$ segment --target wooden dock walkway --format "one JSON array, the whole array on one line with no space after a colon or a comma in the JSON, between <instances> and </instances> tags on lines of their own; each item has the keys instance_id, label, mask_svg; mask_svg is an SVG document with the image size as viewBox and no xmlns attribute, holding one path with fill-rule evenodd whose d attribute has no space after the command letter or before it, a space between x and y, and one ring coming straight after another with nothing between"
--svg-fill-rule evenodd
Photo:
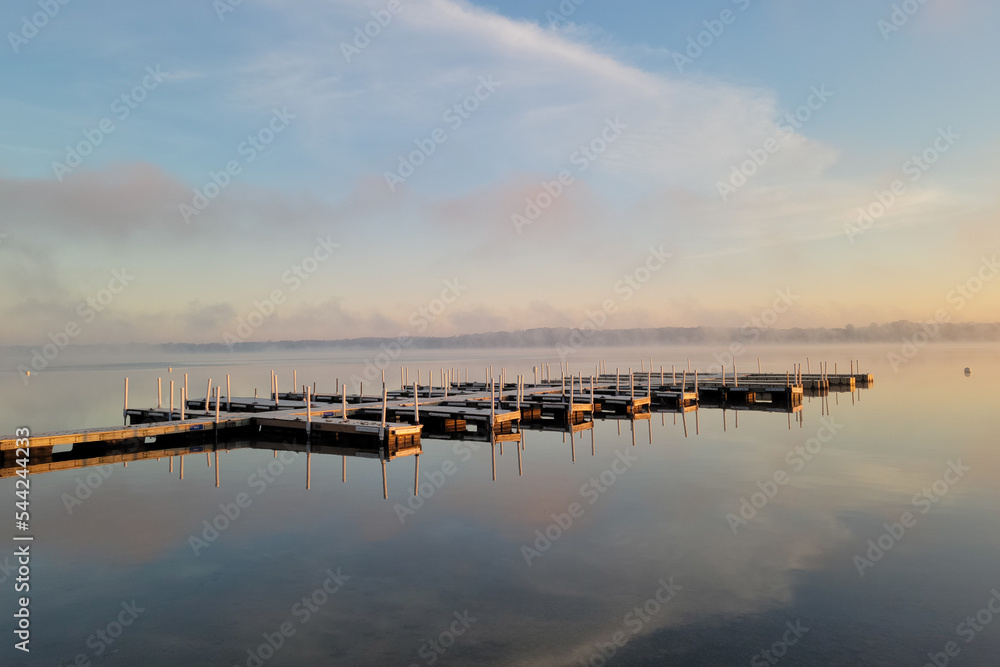
<instances>
[{"instance_id":1,"label":"wooden dock walkway","mask_svg":"<svg viewBox=\"0 0 1000 667\"><path fill-rule=\"evenodd\" d=\"M456 373L441 371L438 385L407 382L408 371L401 370L400 389L390 390L381 382L380 395L348 394L344 384L334 393L324 393L303 384L296 392L277 391L277 376L271 371L271 389L267 397L230 396L228 375L225 396L221 386L208 385L205 398L189 398L186 378L176 407L173 395L163 408L161 383L157 382L161 405L155 408L128 407L128 378L125 382L124 426L86 429L34 435L28 440L31 448L111 443L210 433L215 437L267 431L297 433L319 438L369 439L387 446L418 442L421 437L481 437L515 433L522 428L559 429L570 432L597 419L646 419L651 412L686 412L700 408L745 409L790 413L800 410L805 390L823 395L834 387L841 392L874 385L874 376L853 372L847 375L802 373L801 366L785 373L714 373L654 370L650 367L608 374L600 363L593 374L571 373L563 366L558 380L552 380L550 367L543 365L544 377L539 380L537 366L531 384L522 375L509 382L503 370L497 378L488 367L485 381L461 381ZM16 449L15 437L0 438L0 452Z\"/></svg>"}]
</instances>

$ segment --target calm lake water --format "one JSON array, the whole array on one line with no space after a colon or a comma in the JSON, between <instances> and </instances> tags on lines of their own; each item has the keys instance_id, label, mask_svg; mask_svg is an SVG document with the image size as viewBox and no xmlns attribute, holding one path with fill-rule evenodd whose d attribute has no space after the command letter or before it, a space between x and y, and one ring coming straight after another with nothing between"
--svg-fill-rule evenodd
<instances>
[{"instance_id":1,"label":"calm lake water","mask_svg":"<svg viewBox=\"0 0 1000 667\"><path fill-rule=\"evenodd\" d=\"M413 498L414 458L388 463L389 500L384 500L379 460L348 458L345 484L340 456L312 456L311 490L306 491L305 455L275 459L271 451L240 449L220 454L221 488L203 454L189 455L183 481L164 459L111 467L81 503L69 503L96 468L32 476L31 656L15 651L10 631L0 652L3 665L468 665L1000 665L1000 612L1000 569L1000 450L996 431L1000 346L935 346L894 371L886 358L892 347L762 348L739 360L743 371L755 370L758 352L767 370L784 371L794 362L828 360L844 373L853 357L877 379L872 389L829 395L828 408L820 398L806 399L801 424L784 414L742 413L705 409L682 420L670 414L636 422L598 421L593 431L574 435L526 430L521 476L513 443L498 457L494 482L489 444L425 439L420 463L423 496ZM291 389L291 374L326 391L360 368L364 354L322 352L278 355L197 355L89 361L69 353L25 386L13 371L1 375L0 433L26 425L36 432L121 423L122 378L131 378L130 406L156 405L156 378L189 374L193 397L231 372L234 395L266 394L270 368L276 369L283 392ZM550 350L411 352L403 361L413 371L457 367L481 380L487 363L530 376L532 363L557 361ZM659 364L708 368L715 348L582 350L572 361L574 370L590 373L597 358L624 369L650 356ZM0 552L4 628L14 611L12 546ZM245 506L214 539L204 526L240 500ZM2 498L14 509L14 482L4 478ZM390 388L399 387L398 363L386 372ZM24 362L7 353L2 368Z\"/></svg>"}]
</instances>

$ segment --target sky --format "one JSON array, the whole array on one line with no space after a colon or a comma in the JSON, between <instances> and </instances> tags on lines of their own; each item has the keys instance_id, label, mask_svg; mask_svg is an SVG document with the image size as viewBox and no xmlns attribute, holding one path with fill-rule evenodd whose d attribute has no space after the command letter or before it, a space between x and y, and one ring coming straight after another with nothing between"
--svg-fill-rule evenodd
<instances>
[{"instance_id":1,"label":"sky","mask_svg":"<svg viewBox=\"0 0 1000 667\"><path fill-rule=\"evenodd\" d=\"M1000 300L997 178L1000 5L990 0L847 0L836 3L748 0L690 2L579 0L468 2L464 0L185 0L169 3L15 0L0 7L0 344L259 341L454 334L547 327L742 326L756 317L775 327L837 327L900 320L996 321Z\"/></svg>"}]
</instances>

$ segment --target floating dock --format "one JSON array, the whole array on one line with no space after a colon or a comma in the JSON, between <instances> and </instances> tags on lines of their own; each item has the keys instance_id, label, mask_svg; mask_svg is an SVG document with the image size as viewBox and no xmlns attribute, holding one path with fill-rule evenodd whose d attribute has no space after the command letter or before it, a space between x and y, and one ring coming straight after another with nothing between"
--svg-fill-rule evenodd
<instances>
[{"instance_id":1,"label":"floating dock","mask_svg":"<svg viewBox=\"0 0 1000 667\"><path fill-rule=\"evenodd\" d=\"M293 372L294 392L279 392L277 376L272 370L268 397L232 396L228 375L225 388L208 383L204 398L190 398L186 374L177 402L172 381L167 406L163 405L162 382L157 379L158 405L154 408L137 408L128 406L128 378L125 379L124 426L30 435L28 447L42 451L61 446L87 446L142 441L149 444L159 438L208 437L216 441L288 433L314 439L361 443L360 449L380 451L385 458L393 451L418 445L422 437L492 439L526 429L561 430L572 433L597 419L647 419L651 412L673 412L681 414L701 408L715 408L794 413L801 410L803 396L873 386L873 376L857 373L852 361L849 375L803 373L800 365L784 373L705 372L659 368L655 373L650 366L609 373L602 362L591 374L569 373L568 364L561 365L558 379L552 379L550 365L535 366L531 383L522 374L509 382L505 369L495 376L490 366L485 371L485 382L461 380L457 371L441 369L437 386L428 374L428 383L409 382L409 369L400 369L400 388L389 391L383 379L378 396L350 393L338 382L338 390L327 394L309 386L297 384L297 372ZM0 451L8 453L18 447L15 437L0 438Z\"/></svg>"}]
</instances>

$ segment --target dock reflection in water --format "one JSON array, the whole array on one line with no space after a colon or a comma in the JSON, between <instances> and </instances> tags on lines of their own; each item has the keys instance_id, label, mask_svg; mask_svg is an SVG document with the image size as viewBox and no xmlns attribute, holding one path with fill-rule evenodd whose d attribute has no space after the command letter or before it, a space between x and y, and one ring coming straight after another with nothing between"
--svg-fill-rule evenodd
<instances>
[{"instance_id":1,"label":"dock reflection in water","mask_svg":"<svg viewBox=\"0 0 1000 667\"><path fill-rule=\"evenodd\" d=\"M626 640L608 664L746 665L798 623L809 631L787 652L786 664L922 664L954 639L956 624L986 604L1000 576L995 434L991 431L988 380L999 369L993 352L972 359L980 373L963 376L970 353L963 349L957 374L929 349L917 363L921 380L872 364L881 384L872 392L803 389L801 404L789 406L724 402L716 407L704 383L699 405L619 413L603 409L582 420L530 419L508 432L426 430L419 440L387 451L368 436L357 443L323 441L318 433L255 430L192 433L187 440L125 443L32 451L32 506L39 572L32 582L39 644L34 659L69 665L79 653L94 664L145 665L428 664L425 655L438 655L435 664L587 664L621 632ZM100 657L86 641L133 600L144 612ZM918 522L861 575L854 563L907 510ZM1000 635L987 625L971 644L960 645L965 664L985 664L1000 651ZM921 514L911 500L950 470L949 461L971 468ZM287 621L293 631L276 650L266 641ZM824 420L838 426L834 439L810 444L824 426ZM228 522L225 513L242 497L253 503ZM461 635L448 635L456 614L469 620ZM959 397L944 412L939 397Z\"/></svg>"}]
</instances>

